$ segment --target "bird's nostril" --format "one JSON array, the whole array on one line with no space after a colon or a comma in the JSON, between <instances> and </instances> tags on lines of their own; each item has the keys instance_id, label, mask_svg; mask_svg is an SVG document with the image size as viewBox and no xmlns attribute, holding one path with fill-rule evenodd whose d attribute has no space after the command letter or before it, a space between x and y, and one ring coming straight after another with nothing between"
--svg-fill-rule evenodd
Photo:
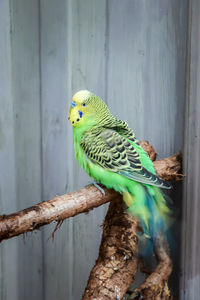
<instances>
[{"instance_id":1,"label":"bird's nostril","mask_svg":"<svg viewBox=\"0 0 200 300\"><path fill-rule=\"evenodd\" d=\"M74 121L72 121L72 124L74 124Z\"/></svg>"}]
</instances>

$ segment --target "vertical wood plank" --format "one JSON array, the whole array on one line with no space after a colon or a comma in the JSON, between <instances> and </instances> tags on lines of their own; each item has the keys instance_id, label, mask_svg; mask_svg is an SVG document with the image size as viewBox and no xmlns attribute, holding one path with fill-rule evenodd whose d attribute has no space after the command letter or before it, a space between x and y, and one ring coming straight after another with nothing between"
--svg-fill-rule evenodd
<instances>
[{"instance_id":1,"label":"vertical wood plank","mask_svg":"<svg viewBox=\"0 0 200 300\"><path fill-rule=\"evenodd\" d=\"M68 50L68 26L67 22L68 12L67 1L60 0L58 1L41 0L41 86L42 108L42 151L43 173L43 200L47 200L56 195L65 193L73 190L73 156L72 133L70 130L67 118L67 111L71 96L70 87L70 78L71 74ZM44 229L44 265L45 269L44 276L44 299L72 299L73 254L73 225L72 220L68 220L63 223L61 228L56 232L54 242L49 239L56 225L54 224Z\"/></svg>"},{"instance_id":2,"label":"vertical wood plank","mask_svg":"<svg viewBox=\"0 0 200 300\"><path fill-rule=\"evenodd\" d=\"M40 143L41 139L40 132L40 82L39 49L39 1L23 0L11 0L10 3L12 31L11 35L12 57L12 93L14 105L15 150L15 172L17 204L17 209L22 209L31 205L41 200L41 176ZM36 234L28 234L25 238L21 237L17 237L18 245L18 251L17 255L18 263L18 293L19 299L42 299L43 295L43 265L42 260L43 256L42 247L42 240L41 231Z\"/></svg>"},{"instance_id":3,"label":"vertical wood plank","mask_svg":"<svg viewBox=\"0 0 200 300\"><path fill-rule=\"evenodd\" d=\"M46 200L56 194L60 194L80 188L91 180L80 169L74 159L71 125L67 121L68 111L73 93L79 89L88 88L98 93L104 93L104 27L105 9L104 2L94 1L56 1L49 1L41 0L41 39L42 83L43 141L43 195ZM45 299L80 299L87 281L88 276L97 254L100 237L98 228L102 220L105 209L101 207L98 211L86 216L79 216L65 222L56 234L54 243L46 242L54 227L45 228L45 238L44 242L45 252Z\"/></svg>"},{"instance_id":4,"label":"vertical wood plank","mask_svg":"<svg viewBox=\"0 0 200 300\"><path fill-rule=\"evenodd\" d=\"M73 148L71 141L72 135L67 122L67 104L70 96L69 85L70 71L68 57L68 35L67 20L68 12L67 1L50 1L42 0L41 3L41 80L42 110L42 137L43 171L43 200L47 200L57 194L62 194L73 190L73 170L72 166ZM73 251L73 246L72 239L73 233L72 229L73 225L72 220L67 220L56 233L54 242L47 239L50 237L55 225L49 226L44 230L44 264L45 268L44 277L44 299L72 299Z\"/></svg>"},{"instance_id":5,"label":"vertical wood plank","mask_svg":"<svg viewBox=\"0 0 200 300\"><path fill-rule=\"evenodd\" d=\"M185 61L186 31L186 5L187 1L178 0L162 1L157 0L147 1L133 0L121 1L108 1L109 30L108 35L108 91L107 98L114 114L119 115L120 118L127 120L138 138L148 140L154 145L160 156L166 156L181 149L183 137L182 130L183 125L184 87Z\"/></svg>"},{"instance_id":6,"label":"vertical wood plank","mask_svg":"<svg viewBox=\"0 0 200 300\"><path fill-rule=\"evenodd\" d=\"M11 29L10 22L10 11L9 2L5 0L6 1L0 1L0 65L0 121L0 164L1 168L0 177L0 209L1 213L8 213L16 210L16 196L15 173L15 156L14 133L13 101L12 94L11 65L11 54L10 33ZM17 267L18 266L17 259L17 246L16 239L12 239L6 243L3 243L0 248L0 299L18 299L18 290Z\"/></svg>"},{"instance_id":7,"label":"vertical wood plank","mask_svg":"<svg viewBox=\"0 0 200 300\"><path fill-rule=\"evenodd\" d=\"M200 2L196 0L191 0L189 3L189 17L188 40L187 81L185 113L185 136L184 159L185 165L184 167L186 175L184 189L183 209L182 248L182 262L181 295L181 299L194 300L198 298L200 293L200 263L199 258L200 254L199 233L199 218L200 204L199 200L200 190L199 182L200 170L200 163L199 159L200 155L200 58Z\"/></svg>"}]
</instances>

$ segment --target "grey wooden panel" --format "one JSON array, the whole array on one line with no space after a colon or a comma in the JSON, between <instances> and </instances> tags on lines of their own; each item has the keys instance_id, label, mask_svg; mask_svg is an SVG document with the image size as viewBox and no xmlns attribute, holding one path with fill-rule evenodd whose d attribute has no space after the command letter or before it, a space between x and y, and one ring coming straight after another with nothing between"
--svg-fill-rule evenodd
<instances>
[{"instance_id":1,"label":"grey wooden panel","mask_svg":"<svg viewBox=\"0 0 200 300\"><path fill-rule=\"evenodd\" d=\"M0 14L4 14L0 21L0 32L4 39L0 41L0 49L6 58L0 57L4 72L0 74L4 83L3 98L8 99L0 114L4 121L4 129L1 133L0 153L3 163L3 169L7 170L9 179L1 176L2 183L0 204L5 212L26 207L41 200L47 200L55 195L75 190L91 181L78 166L74 159L71 127L67 120L67 114L72 94L78 90L86 88L93 91L107 101L113 113L126 120L135 131L138 138L144 138L153 143L162 157L182 148L182 138L184 85L186 26L186 1L150 1L132 0L121 1L75 0L36 0L10 0L12 21L10 29L9 8L8 2L0 1ZM76 300L80 299L91 268L97 255L101 232L100 227L106 208L102 207L88 214L66 221L56 234L54 243L47 240L55 226L46 226L43 237L40 233L29 235L26 239L18 238L18 250L14 240L7 242L1 252L0 274L6 274L0 277L1 296L8 299L15 299L17 284L19 299L65 299ZM12 56L10 57L9 31L11 28ZM13 291L6 284L7 278L11 278ZM16 266L11 270L9 260ZM7 166L7 157L11 158Z\"/></svg>"},{"instance_id":2,"label":"grey wooden panel","mask_svg":"<svg viewBox=\"0 0 200 300\"><path fill-rule=\"evenodd\" d=\"M41 40L42 82L43 142L43 199L48 199L54 195L76 190L91 181L78 166L74 159L72 136L72 129L67 119L68 112L73 92L83 88L88 88L97 92L104 93L104 30L102 26L105 15L105 9L104 2L94 1L67 1L42 1L41 10ZM101 208L85 216L80 216L65 222L56 234L54 243L46 242L54 227L46 227L44 244L45 254L45 299L80 299L84 289L91 268L95 260L100 240L100 226L105 209Z\"/></svg>"},{"instance_id":3,"label":"grey wooden panel","mask_svg":"<svg viewBox=\"0 0 200 300\"><path fill-rule=\"evenodd\" d=\"M182 246L182 258L181 299L194 300L199 299L200 289L200 262L199 258L200 254L199 221L200 201L200 187L199 183L200 171L200 102L200 2L197 0L191 0L189 3L189 17L188 50L187 81L187 88L185 110L186 108L185 119L185 138L184 169L186 176L184 188L183 211Z\"/></svg>"},{"instance_id":4,"label":"grey wooden panel","mask_svg":"<svg viewBox=\"0 0 200 300\"><path fill-rule=\"evenodd\" d=\"M15 166L17 209L22 209L40 201L41 199L41 175L40 152L40 87L39 44L39 1L25 0L11 0L10 3L12 32L11 30L12 60L12 92L14 107L15 149ZM43 268L42 259L43 255L42 248L42 237L41 232L34 234L28 234L24 239L23 236L17 238L18 244L18 251L17 255L18 263L18 293L19 299L42 299L43 289Z\"/></svg>"},{"instance_id":5,"label":"grey wooden panel","mask_svg":"<svg viewBox=\"0 0 200 300\"><path fill-rule=\"evenodd\" d=\"M158 157L164 157L182 149L183 145L183 121L184 99L185 69L186 36L187 28L187 1L174 0L166 1L151 0L153 1L128 0L126 1L108 1L108 30L107 61L108 79L107 98L109 106L112 112L120 118L126 120L135 133L138 138L150 141L158 153ZM179 268L178 263L179 258L178 255L174 259L175 272L171 282L174 289L175 298L178 298L178 272ZM180 210L181 199L180 186L176 186L171 196L175 201L175 205ZM179 249L179 242L180 238L179 229L179 223L174 224L173 233L173 239L178 243L175 247L177 252ZM136 282L138 282L143 278L139 275Z\"/></svg>"},{"instance_id":6,"label":"grey wooden panel","mask_svg":"<svg viewBox=\"0 0 200 300\"><path fill-rule=\"evenodd\" d=\"M43 179L43 200L47 200L56 195L65 193L73 190L73 174L72 159L73 155L72 134L68 125L67 114L67 104L70 97L70 74L68 54L68 35L67 20L68 12L67 1L57 1L41 0L41 75L42 117L42 147ZM73 227L72 220L67 220L56 233L54 242L48 240L56 224L46 227L44 231L44 265L45 269L44 276L44 299L72 299L73 254Z\"/></svg>"},{"instance_id":7,"label":"grey wooden panel","mask_svg":"<svg viewBox=\"0 0 200 300\"><path fill-rule=\"evenodd\" d=\"M10 25L10 11L9 2L5 0L0 2L0 71L0 126L0 170L1 168L0 177L0 212L7 213L16 210L16 198L15 175L15 157L14 134L13 105L11 81L11 56L10 33L11 28ZM17 295L18 291L17 268L17 244L15 238L0 246L0 300L11 299L18 299Z\"/></svg>"},{"instance_id":8,"label":"grey wooden panel","mask_svg":"<svg viewBox=\"0 0 200 300\"><path fill-rule=\"evenodd\" d=\"M136 0L116 1L110 0L108 8L108 64L108 92L107 97L112 111L121 118L127 120L138 138L149 140L156 148L160 156L165 156L181 149L182 145L183 108L184 104L184 84L185 62L186 28L187 24L186 19L186 5L187 1L178 0L162 1L157 0L147 1Z\"/></svg>"}]
</instances>

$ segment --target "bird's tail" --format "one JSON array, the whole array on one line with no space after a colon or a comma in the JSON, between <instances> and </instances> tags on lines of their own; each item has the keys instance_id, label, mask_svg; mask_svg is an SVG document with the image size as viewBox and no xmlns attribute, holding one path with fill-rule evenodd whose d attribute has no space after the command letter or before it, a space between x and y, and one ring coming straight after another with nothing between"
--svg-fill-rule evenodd
<instances>
[{"instance_id":1,"label":"bird's tail","mask_svg":"<svg viewBox=\"0 0 200 300\"><path fill-rule=\"evenodd\" d=\"M169 227L173 220L171 209L169 208L169 204L165 196L159 188L155 186L146 185L134 182L130 192L123 192L123 198L128 207L128 212L138 218L140 222L140 226L142 227L144 234L152 238L153 238L162 232L167 232Z\"/></svg>"}]
</instances>

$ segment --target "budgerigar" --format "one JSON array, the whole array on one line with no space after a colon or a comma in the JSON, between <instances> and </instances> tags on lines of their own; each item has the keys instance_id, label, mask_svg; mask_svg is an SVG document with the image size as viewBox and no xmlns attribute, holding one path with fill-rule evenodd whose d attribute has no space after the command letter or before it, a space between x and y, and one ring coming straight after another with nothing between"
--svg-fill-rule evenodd
<instances>
[{"instance_id":1,"label":"budgerigar","mask_svg":"<svg viewBox=\"0 0 200 300\"><path fill-rule=\"evenodd\" d=\"M169 213L169 209L163 194L160 188L170 189L170 185L166 182L157 176L152 162L146 152L140 146L132 131L128 126L126 122L118 119L111 114L107 106L102 100L94 94L86 90L82 90L73 95L72 103L69 112L69 119L73 127L73 135L75 155L81 167L96 181L104 185L108 188L112 188L121 193L130 213L138 218L143 229L145 235L153 237L161 231L166 229L166 220Z\"/></svg>"}]
</instances>

